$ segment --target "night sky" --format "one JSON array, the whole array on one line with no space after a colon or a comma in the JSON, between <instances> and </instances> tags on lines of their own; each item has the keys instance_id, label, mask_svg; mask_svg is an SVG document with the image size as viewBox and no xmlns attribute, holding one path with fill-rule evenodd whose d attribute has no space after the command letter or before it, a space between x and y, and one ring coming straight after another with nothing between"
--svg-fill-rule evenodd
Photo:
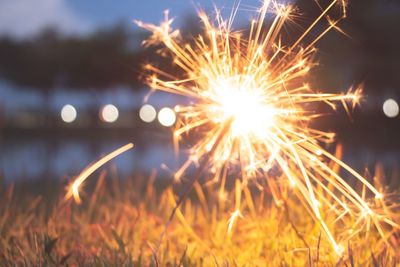
<instances>
[{"instance_id":1,"label":"night sky","mask_svg":"<svg viewBox=\"0 0 400 267\"><path fill-rule=\"evenodd\" d=\"M100 27L106 27L118 23L131 24L132 20L135 19L156 23L160 21L163 17L163 11L168 9L173 17L177 17L177 25L187 16L194 13L196 7L200 7L208 10L213 8L214 4L223 9L230 10L235 5L235 1L231 0L215 0L217 1L205 0L192 1L186 0L120 0L116 1L106 0L89 0L85 1L77 0L0 0L0 35L6 34L21 38L33 35L41 29L51 24L57 26L66 33L86 33L91 31ZM259 4L260 0L248 0L246 3L241 5L243 10L255 10Z\"/></svg>"}]
</instances>

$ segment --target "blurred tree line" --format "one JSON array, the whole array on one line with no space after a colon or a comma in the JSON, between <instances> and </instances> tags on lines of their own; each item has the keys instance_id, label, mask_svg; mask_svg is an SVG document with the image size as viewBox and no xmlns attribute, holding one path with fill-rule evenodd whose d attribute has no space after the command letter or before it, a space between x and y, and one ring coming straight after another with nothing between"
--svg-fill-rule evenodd
<instances>
[{"instance_id":1,"label":"blurred tree line","mask_svg":"<svg viewBox=\"0 0 400 267\"><path fill-rule=\"evenodd\" d=\"M134 88L139 86L137 71L145 55L144 51L130 47L130 40L143 38L141 33L130 35L124 27L117 26L108 30L100 31L85 37L65 37L60 35L52 29L47 29L34 39L28 40L14 40L5 38L0 41L0 74L2 78L12 82L18 86L25 86L45 90L49 90L58 86L63 86L76 89L93 88L103 89L117 85L128 85Z\"/></svg>"},{"instance_id":2,"label":"blurred tree line","mask_svg":"<svg viewBox=\"0 0 400 267\"><path fill-rule=\"evenodd\" d=\"M137 90L144 85L141 78L142 64L151 59L161 64L167 64L159 57L154 57L156 48L146 49L140 47L140 42L146 37L146 33L138 29L133 31L121 26L116 26L111 28L96 32L88 36L72 37L62 36L52 29L47 29L35 38L28 40L15 40L3 37L0 41L0 78L9 81L18 86L25 86L41 90L45 92L60 86L73 89L107 89L120 85L125 85ZM395 0L351 0L348 9L348 18L342 25L345 31L349 34L350 38L338 33L330 33L319 43L321 68L317 68L316 82L330 89L348 86L355 82L364 82L371 91L384 87L397 88L400 84L400 75L398 75L398 62L400 62L400 36L398 30L400 23L400 2ZM292 28L285 28L284 38L292 39L296 36L295 32L309 24L311 20L320 14L320 10L313 0L299 0L297 3L302 14L307 14L304 18L298 19ZM183 31L194 35L202 30L197 18L189 18Z\"/></svg>"}]
</instances>

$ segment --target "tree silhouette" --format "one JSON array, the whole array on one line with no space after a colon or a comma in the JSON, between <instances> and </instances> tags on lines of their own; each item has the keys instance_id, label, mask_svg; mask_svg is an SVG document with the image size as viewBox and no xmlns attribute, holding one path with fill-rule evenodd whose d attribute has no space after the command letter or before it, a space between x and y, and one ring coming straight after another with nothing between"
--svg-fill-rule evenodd
<instances>
[{"instance_id":1,"label":"tree silhouette","mask_svg":"<svg viewBox=\"0 0 400 267\"><path fill-rule=\"evenodd\" d=\"M136 33L131 37L123 27L118 26L111 29L98 32L90 36L82 38L76 37L61 37L54 31L50 29L43 32L36 39L25 41L17 41L3 38L0 42L0 77L13 83L18 86L27 86L42 90L49 90L58 86L63 86L73 89L81 89L90 88L103 89L118 85L127 85L133 88L137 88L141 85L138 74L146 53L140 50L129 47L130 38L141 38L143 34Z\"/></svg>"}]
</instances>

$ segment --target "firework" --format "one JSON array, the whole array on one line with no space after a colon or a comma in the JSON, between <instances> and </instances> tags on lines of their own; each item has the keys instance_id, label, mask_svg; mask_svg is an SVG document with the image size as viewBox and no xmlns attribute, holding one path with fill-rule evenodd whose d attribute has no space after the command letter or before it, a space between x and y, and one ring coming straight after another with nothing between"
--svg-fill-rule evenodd
<instances>
[{"instance_id":1,"label":"firework","mask_svg":"<svg viewBox=\"0 0 400 267\"><path fill-rule=\"evenodd\" d=\"M234 8L229 19L225 21L217 9L215 19L209 18L202 10L198 13L204 27L204 33L188 41L183 38L178 30L174 30L167 11L161 26L135 21L139 26L153 33L145 42L144 46L163 45L162 54L168 56L181 74L173 74L149 64L144 67L149 71L148 84L153 89L185 96L191 99L190 104L174 107L179 119L174 132L174 144L177 149L184 134L192 133L199 137L197 142L192 146L189 158L175 174L175 180L180 181L190 165L200 165L202 169L210 169L212 176L210 180L219 184L222 196L228 176L240 177L242 187L251 182L262 188L267 183L277 204L281 205L287 189L297 195L323 229L326 236L338 254L344 252L341 244L348 241L352 235L342 236L337 240L328 224L323 218L322 212L331 212L337 214L335 224L347 218L354 218L352 228L357 229L375 227L383 238L387 238L386 228L397 227L386 211L384 195L361 175L325 149L325 144L334 141L334 133L326 132L311 127L310 122L321 115L310 107L312 103L323 102L335 110L340 103L348 113L361 99L360 87L342 94L318 92L307 83L309 71L315 64L314 57L316 52L315 45L325 34L332 30L342 31L337 25L346 15L346 1L331 0L324 8L320 2L321 14L300 35L293 43L285 44L281 41L282 29L299 18L296 7L289 4L284 5L275 1L265 0L247 32L235 31L232 26L238 8ZM328 162L332 162L347 173L346 177L353 177L363 186L365 194L358 194ZM229 225L230 232L234 222L241 214L238 208L232 215ZM286 181L278 180L273 173L278 169L283 175ZM325 25L318 35L315 25ZM372 201L366 200L368 195L374 197ZM312 30L315 38L309 38ZM338 16L337 6L341 11Z\"/></svg>"}]
</instances>

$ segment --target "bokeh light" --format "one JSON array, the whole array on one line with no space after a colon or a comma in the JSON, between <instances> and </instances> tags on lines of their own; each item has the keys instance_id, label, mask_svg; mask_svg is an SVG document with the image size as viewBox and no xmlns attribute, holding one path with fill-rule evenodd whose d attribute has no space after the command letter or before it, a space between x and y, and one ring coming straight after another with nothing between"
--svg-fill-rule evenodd
<instances>
[{"instance_id":1,"label":"bokeh light","mask_svg":"<svg viewBox=\"0 0 400 267\"><path fill-rule=\"evenodd\" d=\"M161 125L168 127L172 126L175 122L176 121L176 117L175 112L171 109L167 107L165 107L160 110L158 114L158 119Z\"/></svg>"},{"instance_id":2,"label":"bokeh light","mask_svg":"<svg viewBox=\"0 0 400 267\"><path fill-rule=\"evenodd\" d=\"M142 106L139 112L140 119L145 122L148 123L150 123L154 121L157 115L156 111L154 107L148 104L146 104Z\"/></svg>"},{"instance_id":3,"label":"bokeh light","mask_svg":"<svg viewBox=\"0 0 400 267\"><path fill-rule=\"evenodd\" d=\"M383 111L386 116L390 118L394 118L398 116L399 114L399 104L393 99L388 99L384 102L383 107Z\"/></svg>"},{"instance_id":4,"label":"bokeh light","mask_svg":"<svg viewBox=\"0 0 400 267\"><path fill-rule=\"evenodd\" d=\"M106 122L108 123L112 123L116 121L117 120L119 116L119 113L118 108L111 104L108 104L103 107L101 111L101 119Z\"/></svg>"},{"instance_id":5,"label":"bokeh light","mask_svg":"<svg viewBox=\"0 0 400 267\"><path fill-rule=\"evenodd\" d=\"M76 111L75 107L69 104L66 104L61 110L61 118L64 122L68 123L72 123L76 119L77 115L77 111Z\"/></svg>"}]
</instances>

